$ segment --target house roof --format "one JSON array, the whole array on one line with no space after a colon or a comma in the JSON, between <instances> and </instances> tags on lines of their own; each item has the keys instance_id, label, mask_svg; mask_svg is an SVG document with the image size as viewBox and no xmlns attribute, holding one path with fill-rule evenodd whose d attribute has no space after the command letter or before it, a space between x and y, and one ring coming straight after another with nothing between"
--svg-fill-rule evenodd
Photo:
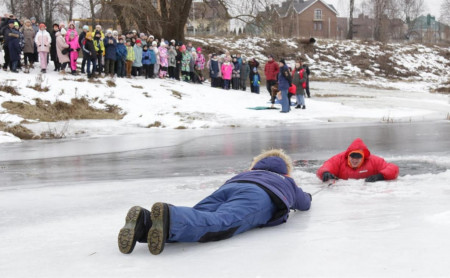
<instances>
[{"instance_id":1,"label":"house roof","mask_svg":"<svg viewBox=\"0 0 450 278\"><path fill-rule=\"evenodd\" d=\"M288 0L284 2L283 2L280 7L276 8L276 10L280 17L286 17L291 9L293 9L297 14L301 14L303 12L315 3L319 1L321 2L333 12L337 14L338 13L334 6L330 4L328 4L321 0Z\"/></svg>"}]
</instances>

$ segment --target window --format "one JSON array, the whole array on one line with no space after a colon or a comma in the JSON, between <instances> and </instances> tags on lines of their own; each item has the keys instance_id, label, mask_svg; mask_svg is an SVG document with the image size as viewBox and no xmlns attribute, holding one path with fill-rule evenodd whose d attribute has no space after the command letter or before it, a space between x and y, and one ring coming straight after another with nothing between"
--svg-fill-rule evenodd
<instances>
[{"instance_id":1,"label":"window","mask_svg":"<svg viewBox=\"0 0 450 278\"><path fill-rule=\"evenodd\" d=\"M314 30L317 31L321 31L322 29L322 22L314 22Z\"/></svg>"},{"instance_id":2,"label":"window","mask_svg":"<svg viewBox=\"0 0 450 278\"><path fill-rule=\"evenodd\" d=\"M320 9L315 9L314 12L314 20L322 20L322 10Z\"/></svg>"}]
</instances>

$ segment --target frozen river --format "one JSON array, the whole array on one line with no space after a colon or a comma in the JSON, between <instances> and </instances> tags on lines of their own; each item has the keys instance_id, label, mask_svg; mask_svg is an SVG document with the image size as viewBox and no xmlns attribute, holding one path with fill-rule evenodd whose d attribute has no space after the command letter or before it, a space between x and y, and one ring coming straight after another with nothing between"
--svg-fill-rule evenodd
<instances>
[{"instance_id":1,"label":"frozen river","mask_svg":"<svg viewBox=\"0 0 450 278\"><path fill-rule=\"evenodd\" d=\"M0 187L30 185L61 185L82 182L110 180L120 180L165 177L210 175L229 173L245 169L252 157L258 154L261 150L274 147L285 149L297 162L297 166L314 171L323 161L332 155L342 151L357 137L361 137L372 152L394 161L409 156L449 155L450 149L450 125L447 121L439 123L392 124L376 125L323 125L319 126L303 125L274 129L239 129L200 131L174 131L125 136L90 138L74 140L48 141L27 141L22 143L0 144L0 172ZM401 175L432 172L446 170L442 167L425 161L418 168L414 161L398 161L401 168Z\"/></svg>"},{"instance_id":2,"label":"frozen river","mask_svg":"<svg viewBox=\"0 0 450 278\"><path fill-rule=\"evenodd\" d=\"M449 277L448 253L450 226L450 126L448 122L370 125L304 125L274 129L240 129L197 131L182 130L162 131L130 136L69 139L57 141L31 141L0 145L0 271L0 277L249 277ZM169 243L161 255L152 257L145 244L138 244L131 255L123 255L117 249L117 233L124 223L125 214L130 206L139 205L150 208L153 202L161 201L190 207L213 191L234 174L248 167L252 158L262 150L273 147L284 148L295 161L294 178L306 192L315 192L324 186L314 173L321 163L332 155L344 150L355 137L361 137L372 152L400 165L400 177L396 180L367 184L360 180L339 181L314 196L311 209L306 212L292 212L287 223L276 227L253 230L228 240L203 244L195 243Z\"/></svg>"}]
</instances>

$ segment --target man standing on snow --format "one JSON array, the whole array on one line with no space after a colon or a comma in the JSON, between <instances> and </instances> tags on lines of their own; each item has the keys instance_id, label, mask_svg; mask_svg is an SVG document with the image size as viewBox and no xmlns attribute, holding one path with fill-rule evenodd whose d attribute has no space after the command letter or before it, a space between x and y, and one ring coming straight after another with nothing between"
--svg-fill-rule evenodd
<instances>
[{"instance_id":1,"label":"man standing on snow","mask_svg":"<svg viewBox=\"0 0 450 278\"><path fill-rule=\"evenodd\" d=\"M257 227L280 225L288 220L290 208L304 211L309 210L311 203L311 195L302 191L291 177L293 166L290 158L280 149L274 149L262 153L254 158L249 170L233 177L217 190L192 208L169 205L165 203L155 203L152 207L151 212L139 206L132 207L128 212L125 225L120 231L118 238L119 250L126 255L133 251L136 241L148 244L148 248L152 254L157 255L163 251L166 242L205 242L223 240Z\"/></svg>"},{"instance_id":2,"label":"man standing on snow","mask_svg":"<svg viewBox=\"0 0 450 278\"><path fill-rule=\"evenodd\" d=\"M361 139L357 137L350 145L347 150L332 157L323 164L323 166L318 169L317 176L325 182L331 179L365 179L366 182L374 182L382 180L392 180L397 178L399 171L398 166L392 163L388 163L382 158L371 154L367 147Z\"/></svg>"},{"instance_id":3,"label":"man standing on snow","mask_svg":"<svg viewBox=\"0 0 450 278\"><path fill-rule=\"evenodd\" d=\"M272 90L271 89L277 82L277 77L280 69L278 63L274 60L272 55L268 55L268 61L265 65L264 71L266 79L266 87L270 95L271 95Z\"/></svg>"}]
</instances>

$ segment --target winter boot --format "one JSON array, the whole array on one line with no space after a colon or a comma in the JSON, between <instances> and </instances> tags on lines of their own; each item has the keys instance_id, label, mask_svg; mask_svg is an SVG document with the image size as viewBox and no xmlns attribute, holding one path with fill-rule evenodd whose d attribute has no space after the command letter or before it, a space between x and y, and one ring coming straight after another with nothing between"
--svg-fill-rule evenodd
<instances>
[{"instance_id":1,"label":"winter boot","mask_svg":"<svg viewBox=\"0 0 450 278\"><path fill-rule=\"evenodd\" d=\"M295 106L295 109L300 109L301 107L301 105L297 104L299 105Z\"/></svg>"},{"instance_id":2,"label":"winter boot","mask_svg":"<svg viewBox=\"0 0 450 278\"><path fill-rule=\"evenodd\" d=\"M152 225L151 219L149 211L139 206L135 206L130 208L127 214L125 226L120 230L118 237L118 244L120 252L127 254L131 253L135 247L136 241L145 243L147 240L147 235L149 230Z\"/></svg>"},{"instance_id":3,"label":"winter boot","mask_svg":"<svg viewBox=\"0 0 450 278\"><path fill-rule=\"evenodd\" d=\"M151 213L152 226L148 233L148 237L147 239L149 251L154 255L158 255L164 250L164 246L167 239L168 238L170 218L169 208L168 204L164 203L156 203L152 206Z\"/></svg>"},{"instance_id":4,"label":"winter boot","mask_svg":"<svg viewBox=\"0 0 450 278\"><path fill-rule=\"evenodd\" d=\"M302 109L306 109L306 106L304 105L303 104Z\"/></svg>"}]
</instances>

